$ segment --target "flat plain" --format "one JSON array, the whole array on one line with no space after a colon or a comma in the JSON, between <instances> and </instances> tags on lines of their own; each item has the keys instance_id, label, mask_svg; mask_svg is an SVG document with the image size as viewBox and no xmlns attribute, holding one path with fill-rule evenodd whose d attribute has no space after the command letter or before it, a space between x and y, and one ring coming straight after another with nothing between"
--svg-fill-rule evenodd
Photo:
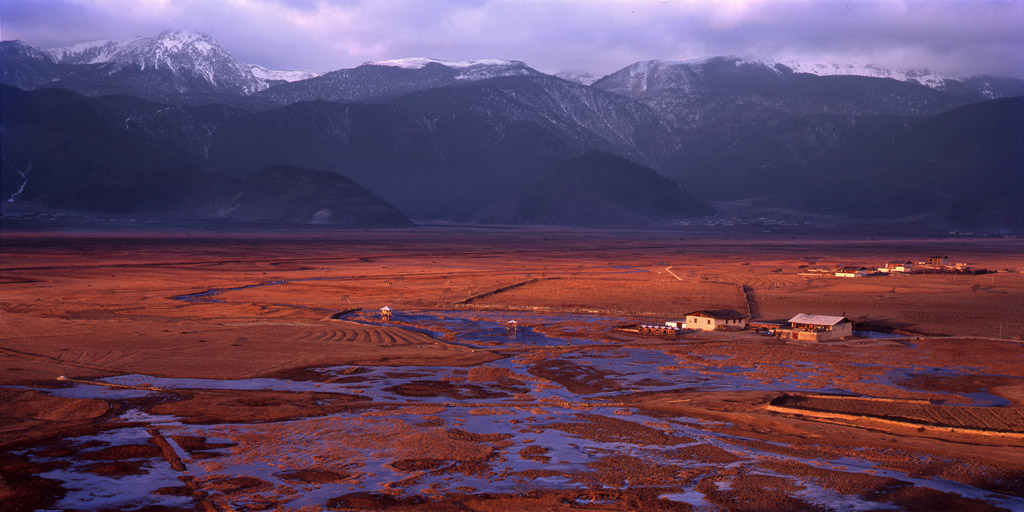
<instances>
[{"instance_id":1,"label":"flat plain","mask_svg":"<svg viewBox=\"0 0 1024 512\"><path fill-rule=\"evenodd\" d=\"M3 232L0 257L0 497L7 510L863 510L1024 510L1024 241L1018 239L916 239L707 234L664 231L475 228L437 225L398 230L263 232L152 231L108 232ZM695 309L733 308L762 320L784 320L800 312L848 316L866 336L831 342L793 342L742 332L689 333L673 337L645 337L620 329L631 324L677 319ZM801 275L807 267L846 264L869 266L937 255L1002 272L979 275L930 274L852 279ZM378 316L383 305L396 311L388 322Z\"/></svg>"}]
</instances>

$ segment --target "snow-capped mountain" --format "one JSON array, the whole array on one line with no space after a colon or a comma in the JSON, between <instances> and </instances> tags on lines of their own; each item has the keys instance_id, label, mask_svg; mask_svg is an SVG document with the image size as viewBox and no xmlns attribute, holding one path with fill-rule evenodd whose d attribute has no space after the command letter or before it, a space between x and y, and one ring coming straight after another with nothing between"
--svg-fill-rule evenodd
<instances>
[{"instance_id":1,"label":"snow-capped mountain","mask_svg":"<svg viewBox=\"0 0 1024 512\"><path fill-rule=\"evenodd\" d=\"M971 102L1024 94L1024 80L994 77L977 77L960 80L925 71L892 71L880 67L753 59L730 56L677 61L640 61L596 81L592 86L643 101L665 116L670 125L684 129L702 126L757 125L766 127L783 120L808 115L823 114L853 116L893 115L900 116L933 115Z\"/></svg>"},{"instance_id":2,"label":"snow-capped mountain","mask_svg":"<svg viewBox=\"0 0 1024 512\"><path fill-rule=\"evenodd\" d=\"M730 66L733 74L752 73L771 74L780 77L795 74L807 74L821 77L850 76L888 79L925 86L935 90L962 94L970 90L979 100L1013 96L1024 94L1024 80L1003 77L983 76L966 77L941 74L924 68L909 70L895 70L872 64L840 63L813 61L783 60L729 56L718 56L678 61L658 60L639 61L599 80L606 89L614 85L618 92L635 96L650 91L670 89L681 91L699 91L708 86L709 73L722 75L722 65Z\"/></svg>"},{"instance_id":3,"label":"snow-capped mountain","mask_svg":"<svg viewBox=\"0 0 1024 512\"><path fill-rule=\"evenodd\" d=\"M2 76L5 82L25 88L56 87L69 89L91 95L108 94L126 94L162 101L210 101L227 96L244 97L279 83L310 78L316 74L308 71L276 71L259 66L239 63L209 35L188 31L166 31L155 37L139 37L122 40L106 40L86 42L64 47L39 50L19 42L3 42L0 54L4 70Z\"/></svg>"},{"instance_id":4,"label":"snow-capped mountain","mask_svg":"<svg viewBox=\"0 0 1024 512\"><path fill-rule=\"evenodd\" d=\"M239 63L209 35L188 31L166 31L155 37L139 37L125 40L89 42L46 50L57 64L102 64L111 63L123 66L135 66L144 72L147 68L168 70L176 76L202 79L216 88L247 95L266 88L268 84L255 76L249 67Z\"/></svg>"},{"instance_id":5,"label":"snow-capped mountain","mask_svg":"<svg viewBox=\"0 0 1024 512\"><path fill-rule=\"evenodd\" d=\"M371 61L354 68L343 69L327 73L311 79L273 87L259 94L259 96L281 104L303 101L322 100L347 102L385 99L416 91L500 77L517 76L547 76L520 61L493 59L486 59L459 61L448 61L426 58L405 58L392 60Z\"/></svg>"}]
</instances>

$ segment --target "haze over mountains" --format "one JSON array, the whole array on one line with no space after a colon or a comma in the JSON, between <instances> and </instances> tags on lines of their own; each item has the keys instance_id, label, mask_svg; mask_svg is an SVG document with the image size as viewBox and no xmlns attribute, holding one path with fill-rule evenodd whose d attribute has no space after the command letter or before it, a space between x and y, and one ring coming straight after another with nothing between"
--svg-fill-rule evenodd
<instances>
[{"instance_id":1,"label":"haze over mountains","mask_svg":"<svg viewBox=\"0 0 1024 512\"><path fill-rule=\"evenodd\" d=\"M406 217L480 222L597 225L669 224L714 213L714 204L748 204L751 217L777 210L828 215L838 223L901 223L953 229L1024 231L1024 80L1004 77L944 77L924 70L902 71L866 66L721 57L687 61L641 61L597 80L577 73L545 74L520 61L491 59L451 62L420 58L379 61L326 73L279 71L238 63L208 35L167 31L156 37L86 43L58 49L37 49L15 40L0 43L2 154L0 189L6 213L13 206L158 218L206 218L334 223L341 225L405 225ZM345 177L333 181L319 170Z\"/></svg>"}]
</instances>

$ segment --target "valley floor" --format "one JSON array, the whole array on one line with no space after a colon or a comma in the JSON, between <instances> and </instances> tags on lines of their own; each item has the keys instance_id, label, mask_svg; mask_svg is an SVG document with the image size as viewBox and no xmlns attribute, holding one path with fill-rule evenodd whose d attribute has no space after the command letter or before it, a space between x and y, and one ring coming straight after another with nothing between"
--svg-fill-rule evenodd
<instances>
[{"instance_id":1,"label":"valley floor","mask_svg":"<svg viewBox=\"0 0 1024 512\"><path fill-rule=\"evenodd\" d=\"M676 232L427 226L400 230L272 232L4 232L0 252L0 498L10 510L235 510L869 510L1024 510L1024 241L1016 239L915 239L718 237ZM810 344L724 331L646 338L619 328L680 318L695 309L733 308L763 320L783 320L799 313L845 315L879 337ZM973 276L941 274L851 279L801 276L804 267L832 263L867 265L938 255L1006 272ZM376 312L385 305L396 312L387 322Z\"/></svg>"}]
</instances>

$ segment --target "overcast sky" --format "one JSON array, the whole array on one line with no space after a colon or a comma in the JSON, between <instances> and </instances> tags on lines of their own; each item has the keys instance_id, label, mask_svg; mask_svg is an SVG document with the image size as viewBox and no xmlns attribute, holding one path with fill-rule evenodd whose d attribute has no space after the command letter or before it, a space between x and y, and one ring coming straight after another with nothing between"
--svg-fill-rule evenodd
<instances>
[{"instance_id":1,"label":"overcast sky","mask_svg":"<svg viewBox=\"0 0 1024 512\"><path fill-rule=\"evenodd\" d=\"M669 0L61 0L0 0L0 30L3 40L20 39L33 46L47 48L91 40L151 36L165 30L191 29L212 35L240 61L281 69L309 69L321 72L358 65L364 61L408 57L430 57L448 60L495 58L522 60L544 72L579 70L602 76L639 60L693 58L718 55L760 56L877 64L900 69L925 67L950 74L982 73L1024 77L1024 0L984 1L809 0L701 1Z\"/></svg>"}]
</instances>

